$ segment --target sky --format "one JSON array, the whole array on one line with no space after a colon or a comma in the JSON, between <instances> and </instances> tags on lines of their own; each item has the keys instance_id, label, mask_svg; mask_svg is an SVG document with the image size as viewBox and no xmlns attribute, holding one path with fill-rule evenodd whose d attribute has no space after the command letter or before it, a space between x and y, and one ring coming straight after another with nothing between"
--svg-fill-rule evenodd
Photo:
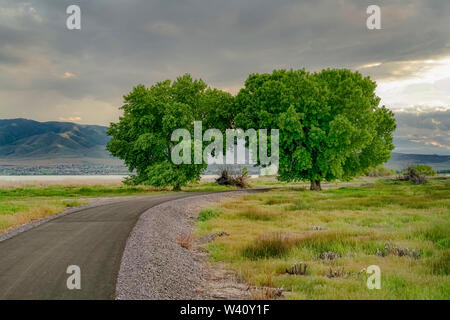
<instances>
[{"instance_id":1,"label":"sky","mask_svg":"<svg viewBox=\"0 0 450 320\"><path fill-rule=\"evenodd\" d=\"M211 86L234 93L238 91L249 74L268 72L281 68L305 68L311 71L318 71L324 68L350 68L370 77L378 83L377 93L385 105L396 113L398 128L395 135L396 152L450 154L450 0L444 0L232 0L57 0L0 0L0 118L26 118L41 121L53 120L106 125L119 119L123 96L139 83L149 86L157 82L189 73L196 78L201 78ZM66 8L73 3L81 7L81 30L68 30L66 26ZM368 15L365 11L369 5L378 5L381 9L381 30L370 30L365 26Z\"/></svg>"}]
</instances>

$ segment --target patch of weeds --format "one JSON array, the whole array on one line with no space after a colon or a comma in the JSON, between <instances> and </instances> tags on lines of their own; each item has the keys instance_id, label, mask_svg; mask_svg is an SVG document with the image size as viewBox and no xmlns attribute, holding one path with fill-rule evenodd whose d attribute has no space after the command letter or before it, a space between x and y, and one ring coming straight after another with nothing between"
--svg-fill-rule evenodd
<instances>
[{"instance_id":1,"label":"patch of weeds","mask_svg":"<svg viewBox=\"0 0 450 320\"><path fill-rule=\"evenodd\" d=\"M444 251L440 252L431 258L427 260L426 264L430 267L432 274L439 275L446 275L446 276L450 275L450 253L449 249Z\"/></svg>"},{"instance_id":2,"label":"patch of weeds","mask_svg":"<svg viewBox=\"0 0 450 320\"><path fill-rule=\"evenodd\" d=\"M214 242L207 245L207 249L209 253L211 260L216 261L224 261L226 257L226 249L224 244Z\"/></svg>"},{"instance_id":3,"label":"patch of weeds","mask_svg":"<svg viewBox=\"0 0 450 320\"><path fill-rule=\"evenodd\" d=\"M74 200L70 201L63 201L63 205L66 207L76 207L81 205L82 203L78 201Z\"/></svg>"},{"instance_id":4,"label":"patch of weeds","mask_svg":"<svg viewBox=\"0 0 450 320\"><path fill-rule=\"evenodd\" d=\"M291 211L304 210L310 209L311 207L311 205L303 200L299 199L297 199L294 203L289 206L288 207L287 209Z\"/></svg>"},{"instance_id":5,"label":"patch of weeds","mask_svg":"<svg viewBox=\"0 0 450 320\"><path fill-rule=\"evenodd\" d=\"M335 252L329 251L330 252L325 252L321 254L321 259L325 260L329 260L329 261L338 259L339 257L340 259L340 254L339 254Z\"/></svg>"},{"instance_id":6,"label":"patch of weeds","mask_svg":"<svg viewBox=\"0 0 450 320\"><path fill-rule=\"evenodd\" d=\"M385 257L389 255L392 255L400 257L407 256L416 259L420 258L422 253L418 250L406 248L399 247L395 245L390 243L386 243L384 248L382 249L377 248L377 252L376 254L381 257Z\"/></svg>"},{"instance_id":7,"label":"patch of weeds","mask_svg":"<svg viewBox=\"0 0 450 320\"><path fill-rule=\"evenodd\" d=\"M264 287L254 287L249 289L253 300L273 300L282 296L283 292L284 291L280 288Z\"/></svg>"},{"instance_id":8,"label":"patch of weeds","mask_svg":"<svg viewBox=\"0 0 450 320\"><path fill-rule=\"evenodd\" d=\"M333 252L342 256L351 251L355 251L357 246L361 246L365 243L364 241L361 245L360 241L351 238L353 234L347 232L325 231L320 232L310 232L297 237L296 246L310 250L317 258L322 258L323 254L327 252Z\"/></svg>"},{"instance_id":9,"label":"patch of weeds","mask_svg":"<svg viewBox=\"0 0 450 320\"><path fill-rule=\"evenodd\" d=\"M286 203L288 201L284 198L280 197L271 197L267 199L264 202L265 205L274 205Z\"/></svg>"},{"instance_id":10,"label":"patch of weeds","mask_svg":"<svg viewBox=\"0 0 450 320\"><path fill-rule=\"evenodd\" d=\"M347 278L352 275L351 274L350 272L346 272L344 267L340 268L332 269L331 266L327 274L325 275L329 278Z\"/></svg>"},{"instance_id":11,"label":"patch of weeds","mask_svg":"<svg viewBox=\"0 0 450 320\"><path fill-rule=\"evenodd\" d=\"M15 213L18 212L23 211L27 209L27 206L18 204L12 204L6 203L4 204L0 204L0 214L10 215Z\"/></svg>"},{"instance_id":12,"label":"patch of weeds","mask_svg":"<svg viewBox=\"0 0 450 320\"><path fill-rule=\"evenodd\" d=\"M250 220L263 221L270 221L275 219L276 218L276 214L268 210L266 210L256 207L252 206L248 206L244 211L239 212L239 216L243 217Z\"/></svg>"},{"instance_id":13,"label":"patch of weeds","mask_svg":"<svg viewBox=\"0 0 450 320\"><path fill-rule=\"evenodd\" d=\"M307 269L308 265L307 264L302 262L303 263L298 263L289 268L286 268L286 273L290 274L291 275L306 275L307 273Z\"/></svg>"},{"instance_id":14,"label":"patch of weeds","mask_svg":"<svg viewBox=\"0 0 450 320\"><path fill-rule=\"evenodd\" d=\"M220 215L220 211L219 213L218 211L213 209L207 208L208 209L204 209L199 212L197 220L201 222L204 222L217 217Z\"/></svg>"},{"instance_id":15,"label":"patch of weeds","mask_svg":"<svg viewBox=\"0 0 450 320\"><path fill-rule=\"evenodd\" d=\"M443 249L450 249L450 231L447 225L440 225L436 224L432 226L432 227L420 230L415 233L415 235L417 238L431 241L437 246Z\"/></svg>"}]
</instances>

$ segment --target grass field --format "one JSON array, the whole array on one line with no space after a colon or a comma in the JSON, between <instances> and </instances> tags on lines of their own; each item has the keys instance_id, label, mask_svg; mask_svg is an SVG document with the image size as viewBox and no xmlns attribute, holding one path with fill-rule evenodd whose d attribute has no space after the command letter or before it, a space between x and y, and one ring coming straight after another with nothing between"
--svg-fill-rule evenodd
<instances>
[{"instance_id":1,"label":"grass field","mask_svg":"<svg viewBox=\"0 0 450 320\"><path fill-rule=\"evenodd\" d=\"M170 188L164 189L159 189L147 186L126 186L122 184L120 179L114 181L98 179L85 180L72 178L67 180L59 181L45 181L45 180L10 182L6 181L0 182L0 234L31 221L49 216L63 211L69 207L79 206L87 203L93 198L109 197L132 196L142 196L155 194L165 192L171 192ZM183 192L219 191L230 190L235 190L237 187L217 185L215 182L207 181L199 183L192 183L182 188ZM276 181L274 177L269 177L265 178L251 180L251 186L255 188L274 187L286 187L293 186L298 187L303 185L291 183L291 184Z\"/></svg>"},{"instance_id":2,"label":"grass field","mask_svg":"<svg viewBox=\"0 0 450 320\"><path fill-rule=\"evenodd\" d=\"M213 262L224 262L249 284L259 287L283 288L287 299L450 299L450 180L446 178L434 178L424 185L413 185L407 182L397 182L390 180L381 180L358 187L344 187L317 192L288 188L283 188L260 194L247 195L204 210L200 213L195 236L226 232L226 236L218 237L212 242L205 245ZM368 275L363 269L375 264L381 268L381 290L369 290L366 285ZM306 274L300 275L287 273L295 264L307 264Z\"/></svg>"}]
</instances>

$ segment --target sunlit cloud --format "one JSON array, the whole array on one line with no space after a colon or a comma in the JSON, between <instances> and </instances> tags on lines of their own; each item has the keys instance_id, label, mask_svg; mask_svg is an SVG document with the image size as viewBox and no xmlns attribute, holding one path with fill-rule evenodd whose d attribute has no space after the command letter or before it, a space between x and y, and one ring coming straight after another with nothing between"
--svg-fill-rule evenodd
<instances>
[{"instance_id":1,"label":"sunlit cloud","mask_svg":"<svg viewBox=\"0 0 450 320\"><path fill-rule=\"evenodd\" d=\"M450 107L450 57L446 57L441 59L431 59L416 61L404 61L392 74L399 74L399 80L392 76L378 82L377 94L382 98L382 103L394 109L407 108L419 105L431 106L429 105L440 106L446 109ZM409 73L407 78L402 76Z\"/></svg>"},{"instance_id":2,"label":"sunlit cloud","mask_svg":"<svg viewBox=\"0 0 450 320\"><path fill-rule=\"evenodd\" d=\"M75 116L71 117L59 117L59 121L72 122L78 122L82 120L82 118L78 116Z\"/></svg>"},{"instance_id":3,"label":"sunlit cloud","mask_svg":"<svg viewBox=\"0 0 450 320\"><path fill-rule=\"evenodd\" d=\"M363 69L376 67L381 65L383 63L379 62L374 62L376 63L372 63L361 65L363 66L358 67L358 69Z\"/></svg>"},{"instance_id":4,"label":"sunlit cloud","mask_svg":"<svg viewBox=\"0 0 450 320\"><path fill-rule=\"evenodd\" d=\"M76 77L76 75L70 72L64 72L63 76L61 77L65 79L74 78Z\"/></svg>"}]
</instances>

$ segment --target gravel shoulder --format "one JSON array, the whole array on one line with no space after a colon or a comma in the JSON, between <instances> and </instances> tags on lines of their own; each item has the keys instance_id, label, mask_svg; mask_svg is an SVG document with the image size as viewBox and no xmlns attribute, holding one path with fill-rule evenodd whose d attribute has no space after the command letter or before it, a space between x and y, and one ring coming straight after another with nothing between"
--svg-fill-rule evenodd
<instances>
[{"instance_id":1,"label":"gravel shoulder","mask_svg":"<svg viewBox=\"0 0 450 320\"><path fill-rule=\"evenodd\" d=\"M240 283L232 273L224 269L212 267L208 260L208 254L195 245L189 250L180 246L177 241L177 237L188 234L192 231L198 212L204 207L214 203L245 194L244 192L227 192L186 198L167 202L151 208L142 214L130 235L127 242L122 259L116 289L116 299L127 300L162 299L244 299L250 297L247 285Z\"/></svg>"}]
</instances>

